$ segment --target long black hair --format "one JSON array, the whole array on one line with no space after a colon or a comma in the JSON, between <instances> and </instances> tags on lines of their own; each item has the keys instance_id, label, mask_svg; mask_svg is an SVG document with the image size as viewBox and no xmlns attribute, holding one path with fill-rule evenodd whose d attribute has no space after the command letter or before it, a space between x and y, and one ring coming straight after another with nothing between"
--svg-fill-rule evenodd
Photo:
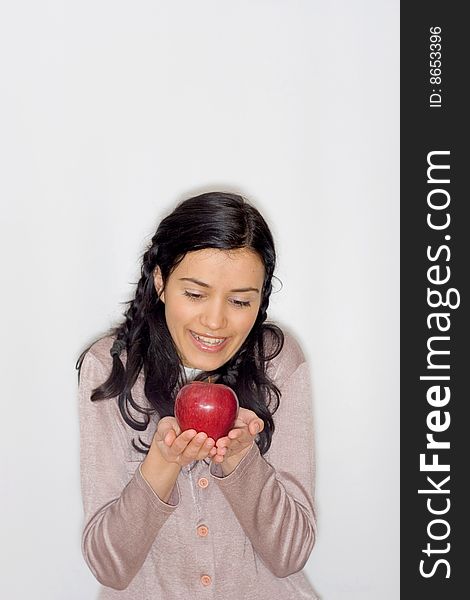
<instances>
[{"instance_id":1,"label":"long black hair","mask_svg":"<svg viewBox=\"0 0 470 600\"><path fill-rule=\"evenodd\" d=\"M257 443L263 455L269 448L274 430L273 415L279 405L281 392L267 374L267 362L279 354L285 341L282 330L274 324L266 322L276 258L274 243L269 227L259 211L241 196L224 192L209 192L184 200L160 224L142 258L141 277L137 284L135 295L124 314L124 321L109 332L115 339L110 351L113 363L109 378L93 391L91 401L117 397L120 412L125 422L136 431L146 431L152 413L157 412L160 418L174 415L174 403L177 391L184 381L184 373L177 350L167 327L163 303L159 298L154 285L154 271L158 265L161 271L164 286L171 273L188 252L209 248L228 250L246 248L256 252L264 264L265 274L259 311L251 331L237 353L226 363L212 372L199 374L196 379L202 379L210 375L217 375L217 381L231 387L237 394L240 406L252 410L264 421L265 427L258 436ZM145 379L144 392L152 408L139 406L132 396L132 389L142 369ZM135 449L146 454L150 446L139 437L140 447L132 440ZM129 406L144 416L143 421L137 421L129 410ZM79 371L89 346L79 357L76 367ZM124 349L128 355L124 365L119 355Z\"/></svg>"}]
</instances>

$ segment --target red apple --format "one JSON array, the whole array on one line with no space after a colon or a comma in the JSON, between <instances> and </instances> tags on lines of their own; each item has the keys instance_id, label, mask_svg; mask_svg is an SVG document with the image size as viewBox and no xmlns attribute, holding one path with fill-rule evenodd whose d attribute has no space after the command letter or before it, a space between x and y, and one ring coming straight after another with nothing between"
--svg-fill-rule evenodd
<instances>
[{"instance_id":1,"label":"red apple","mask_svg":"<svg viewBox=\"0 0 470 600\"><path fill-rule=\"evenodd\" d=\"M239 404L235 392L226 385L199 381L195 381L185 385L179 390L175 402L175 416L182 431L193 429L199 432L203 432L216 441L221 437L225 437L233 427L238 413Z\"/></svg>"}]
</instances>

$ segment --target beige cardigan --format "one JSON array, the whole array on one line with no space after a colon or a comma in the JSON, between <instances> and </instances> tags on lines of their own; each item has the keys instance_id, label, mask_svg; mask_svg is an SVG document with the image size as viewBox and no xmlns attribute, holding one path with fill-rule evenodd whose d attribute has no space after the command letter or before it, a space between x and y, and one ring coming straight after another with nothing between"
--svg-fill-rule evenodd
<instances>
[{"instance_id":1,"label":"beige cardigan","mask_svg":"<svg viewBox=\"0 0 470 600\"><path fill-rule=\"evenodd\" d=\"M139 436L150 444L159 418L154 414L146 431L138 432L130 428L122 419L115 399L90 402L91 391L107 379L112 362L109 352L113 339L107 336L95 343L86 355L82 365L79 388L81 484L84 512L82 543L83 556L93 574L101 584L99 600L123 599L136 600L284 600L316 599L315 594L302 569L310 554L315 540L315 520L313 502L314 471L311 396L309 371L300 347L287 333L283 350L268 366L268 371L282 392L280 407L273 417L276 427L270 450L261 457L256 443L233 472L223 478L219 464L198 461L181 470L168 503L162 501L142 476L139 466L144 457L132 447L131 440ZM144 379L141 373L133 389L133 397L141 405L150 406L143 392Z\"/></svg>"}]
</instances>

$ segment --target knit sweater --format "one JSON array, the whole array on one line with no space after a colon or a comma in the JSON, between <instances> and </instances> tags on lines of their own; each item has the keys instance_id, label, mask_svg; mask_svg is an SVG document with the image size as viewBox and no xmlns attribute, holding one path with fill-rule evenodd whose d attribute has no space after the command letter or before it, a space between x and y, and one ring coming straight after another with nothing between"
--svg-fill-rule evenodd
<instances>
[{"instance_id":1,"label":"knit sweater","mask_svg":"<svg viewBox=\"0 0 470 600\"><path fill-rule=\"evenodd\" d=\"M291 335L286 334L282 352L268 364L268 373L282 393L279 409L274 414L275 430L269 451L261 456L256 442L230 475L224 476L219 465L210 461L197 461L181 469L168 502L161 500L143 476L140 467L144 456L132 447L131 440L139 437L150 445L158 423L158 414L153 414L146 431L138 432L130 428L122 418L115 398L91 402L91 391L107 379L112 365L110 350L113 339L107 336L96 342L86 354L81 368L79 390L81 486L84 511L82 553L89 568L100 583L99 600L273 600L314 600L316 596L302 569L310 554L315 540L313 434L310 379L308 367L300 347ZM134 400L142 406L150 407L144 393L144 377L141 372L132 391Z\"/></svg>"}]
</instances>

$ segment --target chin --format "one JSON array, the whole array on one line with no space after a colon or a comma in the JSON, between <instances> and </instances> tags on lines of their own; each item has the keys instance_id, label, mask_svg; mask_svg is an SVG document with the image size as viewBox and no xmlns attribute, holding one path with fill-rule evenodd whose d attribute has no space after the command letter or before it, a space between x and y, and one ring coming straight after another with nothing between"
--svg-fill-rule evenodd
<instances>
[{"instance_id":1,"label":"chin","mask_svg":"<svg viewBox=\"0 0 470 600\"><path fill-rule=\"evenodd\" d=\"M199 356L197 354L187 355L187 359L185 362L193 368L200 369L204 371L213 371L217 369L229 361L233 354L225 355L220 357L210 356Z\"/></svg>"},{"instance_id":2,"label":"chin","mask_svg":"<svg viewBox=\"0 0 470 600\"><path fill-rule=\"evenodd\" d=\"M190 363L196 368L205 371L213 371L217 369L227 362L226 360L220 361L198 359Z\"/></svg>"}]
</instances>

